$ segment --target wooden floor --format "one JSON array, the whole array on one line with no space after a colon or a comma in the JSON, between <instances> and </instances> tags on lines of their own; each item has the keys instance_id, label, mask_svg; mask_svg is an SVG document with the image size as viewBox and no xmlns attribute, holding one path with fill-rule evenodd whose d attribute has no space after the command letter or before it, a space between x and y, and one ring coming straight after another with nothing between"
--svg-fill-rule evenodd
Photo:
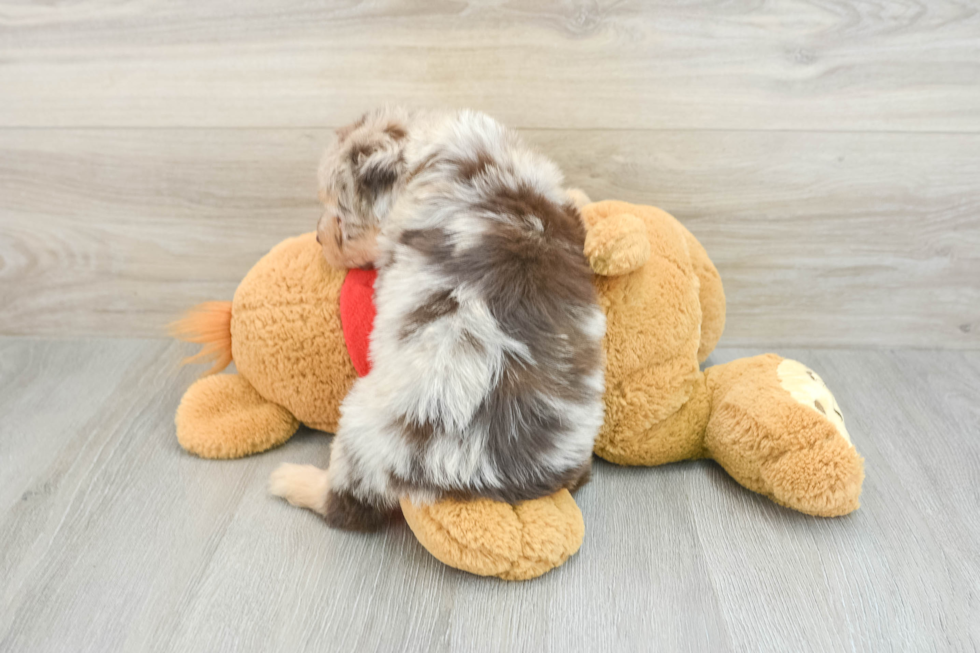
<instances>
[{"instance_id":1,"label":"wooden floor","mask_svg":"<svg viewBox=\"0 0 980 653\"><path fill-rule=\"evenodd\" d=\"M594 480L576 496L587 523L582 551L560 569L534 581L516 584L480 578L446 568L422 549L402 522L381 534L365 536L328 530L318 518L265 495L265 478L280 461L326 463L330 438L306 431L280 449L242 461L204 461L183 453L175 441L172 415L193 371L176 369L181 347L159 340L45 340L0 338L0 608L0 652L57 651L569 651L573 650L756 651L976 651L980 646L980 511L980 352L784 351L809 363L833 387L868 470L860 510L845 518L825 520L793 513L739 487L710 461L634 470L596 462ZM715 363L758 352L728 349L712 356Z\"/></svg>"}]
</instances>

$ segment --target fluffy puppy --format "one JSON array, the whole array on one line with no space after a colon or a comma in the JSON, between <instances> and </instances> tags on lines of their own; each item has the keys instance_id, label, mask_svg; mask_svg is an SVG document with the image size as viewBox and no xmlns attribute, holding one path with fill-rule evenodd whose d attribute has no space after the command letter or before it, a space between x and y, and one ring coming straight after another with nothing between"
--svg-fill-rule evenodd
<instances>
[{"instance_id":1,"label":"fluffy puppy","mask_svg":"<svg viewBox=\"0 0 980 653\"><path fill-rule=\"evenodd\" d=\"M325 209L317 229L326 260L338 267L377 266L376 320L370 343L371 373L357 381L344 401L328 469L284 464L271 475L271 492L324 515L331 526L361 530L377 528L403 495L420 504L446 497L485 497L512 503L544 496L563 488L575 489L588 479L594 440L602 422L604 380L601 347L605 326L583 252L585 233L579 212L562 185L562 175L552 162L527 148L518 137L484 114L468 111L448 113L411 112L396 108L372 112L338 132L337 142L326 152L320 170L320 193Z\"/></svg>"}]
</instances>

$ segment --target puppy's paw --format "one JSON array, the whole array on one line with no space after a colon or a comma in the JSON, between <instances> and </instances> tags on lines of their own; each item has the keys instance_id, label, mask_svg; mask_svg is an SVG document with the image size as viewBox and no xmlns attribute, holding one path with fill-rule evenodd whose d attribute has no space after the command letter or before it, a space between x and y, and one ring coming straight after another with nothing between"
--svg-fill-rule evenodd
<instances>
[{"instance_id":1,"label":"puppy's paw","mask_svg":"<svg viewBox=\"0 0 980 653\"><path fill-rule=\"evenodd\" d=\"M587 194L582 190L578 188L566 188L566 194L571 202L575 205L576 208L581 209L587 204L591 203L591 201Z\"/></svg>"},{"instance_id":2,"label":"puppy's paw","mask_svg":"<svg viewBox=\"0 0 980 653\"><path fill-rule=\"evenodd\" d=\"M268 489L271 494L285 499L291 504L298 507L309 509L322 515L326 513L326 506L329 487L329 476L328 471L309 465L300 465L283 463L269 476Z\"/></svg>"}]
</instances>

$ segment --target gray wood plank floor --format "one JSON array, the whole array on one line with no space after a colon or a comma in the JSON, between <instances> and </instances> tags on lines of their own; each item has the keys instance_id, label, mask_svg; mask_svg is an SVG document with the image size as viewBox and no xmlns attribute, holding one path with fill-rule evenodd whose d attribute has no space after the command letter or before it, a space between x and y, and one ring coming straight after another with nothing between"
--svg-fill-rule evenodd
<instances>
[{"instance_id":1,"label":"gray wood plank floor","mask_svg":"<svg viewBox=\"0 0 980 653\"><path fill-rule=\"evenodd\" d=\"M182 453L173 436L173 412L194 371L177 369L180 346L157 340L43 340L3 338L0 346L0 651L359 651L774 650L977 650L980 646L980 400L980 352L794 350L781 352L809 362L833 387L868 469L861 510L846 518L823 520L792 513L738 487L714 462L685 463L653 469L628 469L596 462L594 481L577 495L588 529L581 553L560 569L535 581L513 584L471 576L442 566L425 552L402 523L371 537L331 531L312 515L267 497L264 479L279 461L327 463L330 439L308 431L278 450L242 461L208 462ZM719 363L757 351L727 349L712 358Z\"/></svg>"}]
</instances>

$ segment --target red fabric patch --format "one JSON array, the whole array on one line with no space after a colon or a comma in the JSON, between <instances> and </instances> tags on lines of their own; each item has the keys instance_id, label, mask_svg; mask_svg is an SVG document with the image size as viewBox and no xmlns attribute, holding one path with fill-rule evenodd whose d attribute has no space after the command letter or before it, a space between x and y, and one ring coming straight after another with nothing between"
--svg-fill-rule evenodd
<instances>
[{"instance_id":1,"label":"red fabric patch","mask_svg":"<svg viewBox=\"0 0 980 653\"><path fill-rule=\"evenodd\" d=\"M340 292L340 314L343 333L349 355L358 376L366 376L372 368L368 354L370 336L376 315L376 311L373 299L374 295L374 286L377 275L375 270L350 269L347 273Z\"/></svg>"}]
</instances>

